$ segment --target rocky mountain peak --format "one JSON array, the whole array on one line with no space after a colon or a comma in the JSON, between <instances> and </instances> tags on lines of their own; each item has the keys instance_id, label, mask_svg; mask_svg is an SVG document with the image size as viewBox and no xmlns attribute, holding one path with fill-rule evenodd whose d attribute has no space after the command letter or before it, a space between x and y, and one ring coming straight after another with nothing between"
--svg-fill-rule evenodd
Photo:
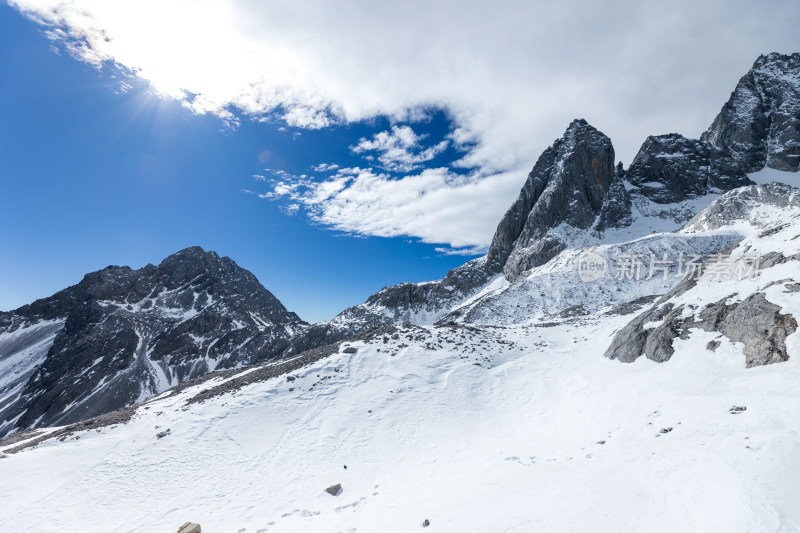
<instances>
[{"instance_id":1,"label":"rocky mountain peak","mask_svg":"<svg viewBox=\"0 0 800 533\"><path fill-rule=\"evenodd\" d=\"M782 74L800 68L800 53L784 54L776 52L772 52L767 54L762 54L756 59L752 68L757 71L768 72L775 74Z\"/></svg>"},{"instance_id":2,"label":"rocky mountain peak","mask_svg":"<svg viewBox=\"0 0 800 533\"><path fill-rule=\"evenodd\" d=\"M747 172L759 171L766 166L780 170L797 172L800 165L800 52L789 55L771 53L759 57L749 71L739 81L735 89L708 130L702 134L701 139L730 152L734 160Z\"/></svg>"},{"instance_id":3,"label":"rocky mountain peak","mask_svg":"<svg viewBox=\"0 0 800 533\"><path fill-rule=\"evenodd\" d=\"M230 259L193 246L169 256L157 266L151 264L139 269L113 266L88 274L76 285L14 311L0 314L0 333L13 332L43 346L38 367L25 370L13 384L15 394L8 394L0 407L0 434L12 429L74 421L122 407L188 379L201 376L216 368L229 368L284 356L290 350L295 331L306 326L296 314L291 312L250 273ZM13 354L0 351L0 360ZM50 344L44 345L41 335L46 335Z\"/></svg>"},{"instance_id":4,"label":"rocky mountain peak","mask_svg":"<svg viewBox=\"0 0 800 533\"><path fill-rule=\"evenodd\" d=\"M582 118L572 121L561 138L557 139L539 158L530 173L517 199L500 222L488 252L487 267L496 272L504 271L508 276L514 277L521 271L544 263L561 251L564 245L556 238L547 238L548 230L564 224L583 229L591 227L602 207L604 197L614 176L614 151L610 139Z\"/></svg>"}]
</instances>

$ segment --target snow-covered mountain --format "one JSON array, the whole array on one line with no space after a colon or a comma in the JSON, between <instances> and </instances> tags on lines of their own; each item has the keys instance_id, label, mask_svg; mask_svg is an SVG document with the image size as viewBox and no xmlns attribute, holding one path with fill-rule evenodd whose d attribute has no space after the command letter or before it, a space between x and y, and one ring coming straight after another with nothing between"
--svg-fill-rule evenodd
<instances>
[{"instance_id":1,"label":"snow-covered mountain","mask_svg":"<svg viewBox=\"0 0 800 533\"><path fill-rule=\"evenodd\" d=\"M732 264L753 253L763 258L757 277L724 277L709 261L693 282L674 281L672 290L656 302L637 295L667 291L669 284L615 285L610 274L591 283L567 277L567 269L538 267L528 276L551 279L545 290L554 293L576 285L619 288L625 295L604 305L576 293L572 304L589 302L591 312L565 312L542 319L520 313L511 324L446 323L383 329L327 352L311 351L290 359L206 375L128 409L69 426L13 435L1 442L0 476L15 482L0 484L2 530L173 531L187 520L202 524L203 531L407 531L425 527L438 531L798 531L800 511L796 504L800 438L795 428L800 411L800 338L794 318L800 314L797 277L800 267L800 190L774 183L726 192L675 235L660 235L620 245L618 249L659 250L727 250Z\"/></svg>"},{"instance_id":2,"label":"snow-covered mountain","mask_svg":"<svg viewBox=\"0 0 800 533\"><path fill-rule=\"evenodd\" d=\"M723 192L753 183L744 173L767 165L784 170L791 157L799 134L792 121L796 120L800 54L760 56L701 141L673 134L648 137L628 169L615 163L612 140L584 120L576 120L538 159L516 199L498 225L487 255L453 270L442 280L385 287L362 304L347 309L329 322L308 326L287 310L248 273L229 260L193 247L170 257L158 267L149 266L138 271L114 267L87 276L81 284L13 312L0 314L0 435L14 430L76 421L134 403L184 381L213 371L279 358L351 338L378 327L448 321L513 324L532 316L547 317L579 305L585 313L640 297L662 294L672 288L668 282L612 286L563 285L581 248L593 246L613 260L620 254L713 253L731 244L724 238L672 234ZM768 124L755 128L748 143L730 140L743 124ZM754 158L758 147L782 156ZM759 105L746 107L753 94L759 95ZM564 286L563 291L542 290Z\"/></svg>"},{"instance_id":3,"label":"snow-covered mountain","mask_svg":"<svg viewBox=\"0 0 800 533\"><path fill-rule=\"evenodd\" d=\"M0 531L173 531L185 521L201 522L204 531L405 531L426 527L439 531L800 531L798 436L800 357L800 195L796 154L800 143L800 54L761 56L700 141L673 134L648 137L628 168L615 162L611 139L579 118L540 157L498 227L487 254L453 270L442 280L389 286L328 322L306 325L233 261L193 247L140 270L113 267L88 275L80 284L0 317L0 435L0 478L15 481L0 484Z\"/></svg>"},{"instance_id":4,"label":"snow-covered mountain","mask_svg":"<svg viewBox=\"0 0 800 533\"><path fill-rule=\"evenodd\" d=\"M148 265L138 270L112 266L85 276L81 282L51 296L0 316L0 436L14 429L70 423L118 409L147 398L181 382L217 370L277 359L292 351L291 339L306 326L296 314L290 312L248 272L229 259L196 247L185 249L165 259L159 266Z\"/></svg>"},{"instance_id":5,"label":"snow-covered mountain","mask_svg":"<svg viewBox=\"0 0 800 533\"><path fill-rule=\"evenodd\" d=\"M758 58L749 72L744 76L710 128L697 141L675 133L648 137L627 170L619 162L615 168L612 140L581 118L572 122L562 136L539 157L522 188L519 196L499 223L487 254L453 270L442 280L386 287L361 304L344 311L329 323L332 329L408 324L431 324L463 305L479 293L506 281L512 282L564 252L595 244L621 243L656 233L675 231L725 191L754 183L747 175L767 168L796 172L800 148L800 53L788 55L774 53Z\"/></svg>"}]
</instances>

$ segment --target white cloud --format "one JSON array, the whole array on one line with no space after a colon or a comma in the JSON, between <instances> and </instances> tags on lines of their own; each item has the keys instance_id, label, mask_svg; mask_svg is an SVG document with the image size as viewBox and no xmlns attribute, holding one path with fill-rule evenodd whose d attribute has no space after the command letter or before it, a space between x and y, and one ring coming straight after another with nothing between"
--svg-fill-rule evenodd
<instances>
[{"instance_id":1,"label":"white cloud","mask_svg":"<svg viewBox=\"0 0 800 533\"><path fill-rule=\"evenodd\" d=\"M473 255L484 250L494 231L497 222L505 210L505 200L519 191L519 179L515 173L500 173L490 176L460 175L443 168L429 169L399 179L372 169L343 169L335 175L321 181L300 177L275 181L272 190L261 197L276 200L285 200L305 207L311 219L330 228L358 235L371 235L387 237L410 236L419 238L424 242L449 244L454 248L439 248L440 252Z\"/></svg>"},{"instance_id":2,"label":"white cloud","mask_svg":"<svg viewBox=\"0 0 800 533\"><path fill-rule=\"evenodd\" d=\"M401 126L395 125L390 130L377 133L370 139L363 138L355 145L350 147L355 154L364 154L372 151L379 153L377 160L385 170L400 172L409 172L420 167L422 163L429 161L446 149L449 144L449 140L444 140L432 146L425 148L419 142L428 136L416 134L411 127L406 125ZM371 160L372 156L366 155L366 159Z\"/></svg>"},{"instance_id":3,"label":"white cloud","mask_svg":"<svg viewBox=\"0 0 800 533\"><path fill-rule=\"evenodd\" d=\"M321 163L312 167L315 172L330 172L338 170L340 168L338 164Z\"/></svg>"},{"instance_id":4,"label":"white cloud","mask_svg":"<svg viewBox=\"0 0 800 533\"><path fill-rule=\"evenodd\" d=\"M47 26L48 35L76 57L95 66L112 61L150 81L155 88L200 113L216 113L233 126L241 113L272 119L279 115L293 128L318 128L385 115L396 123L427 119L429 109L444 108L456 127L449 139L454 147L466 150L458 166L478 169L468 184L439 171L436 188L392 207L423 218L400 225L396 215L383 222L375 202L358 191L410 193L432 175L424 173L401 180L363 176L331 197L339 202L321 210L320 217L348 228L350 212L370 213L365 226L376 232L402 231L435 242L462 243L484 245L500 215L515 196L533 162L574 117L584 117L614 140L618 158L628 163L647 135L674 131L696 137L712 120L736 83L760 53L800 50L796 21L800 19L800 3L795 0L621 1L566 0L561 2L502 1L490 3L456 0L437 2L261 2L254 0L142 0L127 4L102 0L10 0L11 4ZM364 139L376 147L362 152L387 168L407 169L424 162L419 148L402 150L403 137L392 131L386 137L402 144L384 149L381 139ZM449 210L447 229L437 233L429 225L431 214L421 207L435 205ZM467 204L470 210L439 200L448 197ZM490 188L502 182L502 193Z\"/></svg>"},{"instance_id":5,"label":"white cloud","mask_svg":"<svg viewBox=\"0 0 800 533\"><path fill-rule=\"evenodd\" d=\"M758 3L736 0L653 2L569 0L562 2L501 1L491 4L464 1L380 3L292 2L258 2L254 0L143 0L127 5L101 0L11 0L11 4L52 26L50 33L69 44L70 51L87 62L115 61L135 71L166 94L186 100L189 93L198 95L190 105L195 111L219 112L231 104L254 114L281 112L291 124L312 128L384 114L404 120L428 106L445 106L457 124L479 143L468 155L470 162L497 168L526 167L576 116L584 116L612 137L628 162L647 134L674 131L695 135L708 125L738 80L760 52L793 51L799 47L795 21L800 19L800 4L792 0Z\"/></svg>"}]
</instances>

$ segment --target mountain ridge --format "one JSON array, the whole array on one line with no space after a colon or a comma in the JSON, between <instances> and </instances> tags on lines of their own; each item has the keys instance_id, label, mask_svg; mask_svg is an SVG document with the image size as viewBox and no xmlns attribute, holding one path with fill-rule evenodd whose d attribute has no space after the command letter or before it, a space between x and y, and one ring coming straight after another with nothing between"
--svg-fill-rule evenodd
<instances>
[{"instance_id":1,"label":"mountain ridge","mask_svg":"<svg viewBox=\"0 0 800 533\"><path fill-rule=\"evenodd\" d=\"M282 357L291 350L292 329L301 329L308 325L289 311L247 271L230 259L195 246L170 255L157 266L150 264L135 270L128 267L111 266L88 274L77 284L13 311L0 313L0 331L6 339L17 339L17 344L6 344L6 351L0 355L0 364L7 363L30 344L57 331L49 346L43 345L34 358L40 361L35 368L23 372L24 384L19 378L0 387L4 393L0 406L0 434L14 427L27 427L38 424L67 423L113 410L164 390L170 386L213 370ZM35 327L43 322L52 325L44 329ZM26 340L19 345L20 335Z\"/></svg>"},{"instance_id":2,"label":"mountain ridge","mask_svg":"<svg viewBox=\"0 0 800 533\"><path fill-rule=\"evenodd\" d=\"M499 313L519 320L521 308L541 318L567 312L576 302L547 298L534 286L546 279L559 280L577 250L599 246L613 257L630 249L664 252L700 248L711 254L731 244L723 238L645 238L678 230L725 192L753 184L746 173L766 167L797 171L791 164L800 142L800 54L761 56L740 82L709 129L697 140L674 133L647 137L628 168L615 163L612 140L583 119L577 119L539 156L514 202L500 220L487 254L452 270L441 280L387 286L326 322L308 324L288 310L247 271L230 259L193 246L140 269L112 266L86 275L80 283L10 312L0 313L0 378L0 434L25 428L72 422L120 408L217 369L228 369L287 358L308 350L356 338L375 328L485 319ZM661 294L672 288L663 284L634 290L619 285L620 297L605 295L613 302ZM574 299L601 297L581 286L567 292ZM750 97L758 92L758 105Z\"/></svg>"}]
</instances>

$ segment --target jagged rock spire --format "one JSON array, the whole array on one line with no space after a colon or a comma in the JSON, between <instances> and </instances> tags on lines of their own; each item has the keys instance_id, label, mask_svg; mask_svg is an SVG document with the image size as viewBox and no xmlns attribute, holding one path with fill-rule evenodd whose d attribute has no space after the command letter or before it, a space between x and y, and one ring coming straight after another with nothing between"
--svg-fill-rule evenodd
<instances>
[{"instance_id":1,"label":"jagged rock spire","mask_svg":"<svg viewBox=\"0 0 800 533\"><path fill-rule=\"evenodd\" d=\"M565 223L576 228L587 229L593 225L602 207L604 197L614 176L614 151L610 139L583 119L576 119L571 123L562 137L556 141L540 156L523 187L518 198L507 212L498 226L487 256L487 267L497 272L503 271L512 278L522 271L547 262L565 247L558 238L547 235L548 230Z\"/></svg>"}]
</instances>

